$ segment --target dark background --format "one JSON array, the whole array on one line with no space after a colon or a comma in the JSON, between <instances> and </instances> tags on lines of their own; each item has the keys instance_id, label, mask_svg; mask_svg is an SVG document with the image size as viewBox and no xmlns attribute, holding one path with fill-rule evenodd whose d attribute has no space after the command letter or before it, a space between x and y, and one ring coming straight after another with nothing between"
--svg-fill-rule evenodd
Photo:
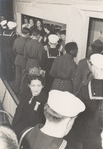
<instances>
[{"instance_id":1,"label":"dark background","mask_svg":"<svg viewBox=\"0 0 103 149\"><path fill-rule=\"evenodd\" d=\"M5 18L6 19L9 21L12 21L13 19L13 0L0 0L0 17L2 14Z\"/></svg>"}]
</instances>

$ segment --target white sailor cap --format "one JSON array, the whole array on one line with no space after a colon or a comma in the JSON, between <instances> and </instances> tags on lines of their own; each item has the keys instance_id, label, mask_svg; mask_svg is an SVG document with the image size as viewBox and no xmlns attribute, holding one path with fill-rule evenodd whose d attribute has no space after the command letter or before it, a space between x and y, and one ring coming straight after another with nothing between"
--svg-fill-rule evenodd
<instances>
[{"instance_id":1,"label":"white sailor cap","mask_svg":"<svg viewBox=\"0 0 103 149\"><path fill-rule=\"evenodd\" d=\"M50 43L54 44L58 42L59 38L57 35L53 34L51 34L51 36L50 34L48 38Z\"/></svg>"},{"instance_id":2,"label":"white sailor cap","mask_svg":"<svg viewBox=\"0 0 103 149\"><path fill-rule=\"evenodd\" d=\"M98 68L101 69L103 69L103 55L101 54L93 54L92 56L91 54L90 60L92 64L93 65Z\"/></svg>"},{"instance_id":3,"label":"white sailor cap","mask_svg":"<svg viewBox=\"0 0 103 149\"><path fill-rule=\"evenodd\" d=\"M58 113L58 114L69 117L74 117L78 115L80 113L84 111L86 107L85 106L83 102L78 98L69 92L67 91L51 90L49 93L48 101L47 102L51 109Z\"/></svg>"},{"instance_id":4,"label":"white sailor cap","mask_svg":"<svg viewBox=\"0 0 103 149\"><path fill-rule=\"evenodd\" d=\"M3 20L3 22L2 20L0 24L3 26L7 24L7 20Z\"/></svg>"},{"instance_id":5,"label":"white sailor cap","mask_svg":"<svg viewBox=\"0 0 103 149\"><path fill-rule=\"evenodd\" d=\"M15 22L9 21L7 24L8 28L11 29L15 28L17 25L17 23Z\"/></svg>"}]
</instances>

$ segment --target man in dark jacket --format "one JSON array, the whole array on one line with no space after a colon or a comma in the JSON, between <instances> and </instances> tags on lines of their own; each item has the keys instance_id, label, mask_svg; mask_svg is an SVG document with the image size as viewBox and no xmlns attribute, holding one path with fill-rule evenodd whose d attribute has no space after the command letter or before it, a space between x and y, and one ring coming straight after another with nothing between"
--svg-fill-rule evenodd
<instances>
[{"instance_id":1,"label":"man in dark jacket","mask_svg":"<svg viewBox=\"0 0 103 149\"><path fill-rule=\"evenodd\" d=\"M92 72L93 78L85 85L81 87L77 95L84 103L86 106L86 110L82 113L81 114L77 119L78 125L79 130L77 135L77 139L79 139L78 135L81 136L80 141L82 141L83 145L83 149L91 149L89 148L98 149L102 149L101 143L101 139L100 135L101 131L101 128L103 128L103 55L99 54L95 54L91 55L89 62L88 60L88 65L91 72Z\"/></svg>"},{"instance_id":2,"label":"man in dark jacket","mask_svg":"<svg viewBox=\"0 0 103 149\"><path fill-rule=\"evenodd\" d=\"M40 36L40 32L36 29L35 28L32 32L32 39L25 45L24 52L24 57L27 63L26 64L26 68L25 66L26 70L30 70L28 69L35 67L39 67L41 62L43 51L44 53L44 47L43 46L39 41Z\"/></svg>"},{"instance_id":3,"label":"man in dark jacket","mask_svg":"<svg viewBox=\"0 0 103 149\"><path fill-rule=\"evenodd\" d=\"M101 53L103 50L103 42L102 42L98 39L92 43L90 47L89 45L87 58L85 58L79 61L76 72L75 79L73 81L74 87L74 91L73 91L75 95L79 92L80 88L85 85L88 84L88 83L93 77L90 71L88 64L88 62L87 62L92 54L99 53Z\"/></svg>"},{"instance_id":4,"label":"man in dark jacket","mask_svg":"<svg viewBox=\"0 0 103 149\"><path fill-rule=\"evenodd\" d=\"M15 56L13 52L13 45L14 41L16 38L17 37L16 34L15 30L17 25L15 22L9 21L7 24L7 28L3 33L3 47L4 57L3 57L5 61L4 64L5 62L5 75L7 80L9 81L13 80L14 76L14 62Z\"/></svg>"},{"instance_id":5,"label":"man in dark jacket","mask_svg":"<svg viewBox=\"0 0 103 149\"><path fill-rule=\"evenodd\" d=\"M24 47L27 42L29 36L29 32L30 32L28 28L24 28L23 27L21 36L16 39L13 46L13 50L16 55L15 62L14 61L16 70L15 73L16 71L15 86L15 93L19 93L21 80L22 76L22 72L25 66L25 60L23 55L24 53Z\"/></svg>"},{"instance_id":6,"label":"man in dark jacket","mask_svg":"<svg viewBox=\"0 0 103 149\"><path fill-rule=\"evenodd\" d=\"M77 66L73 59L75 59L73 58L77 56L77 54L78 48L76 43L74 42L69 42L71 43L67 43L65 46L65 49L66 53L61 56L56 58L53 63L50 71L50 75L55 78L53 83L52 85L52 89L57 89L59 90L72 92L73 90L73 84L72 82L75 76L76 68Z\"/></svg>"}]
</instances>

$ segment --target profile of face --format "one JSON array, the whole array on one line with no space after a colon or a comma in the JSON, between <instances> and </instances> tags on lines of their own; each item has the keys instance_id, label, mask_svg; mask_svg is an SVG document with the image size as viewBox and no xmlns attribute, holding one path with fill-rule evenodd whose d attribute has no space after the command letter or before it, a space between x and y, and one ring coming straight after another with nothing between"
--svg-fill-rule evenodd
<instances>
[{"instance_id":1,"label":"profile of face","mask_svg":"<svg viewBox=\"0 0 103 149\"><path fill-rule=\"evenodd\" d=\"M76 57L78 52L78 49L76 47L74 50L70 51L71 55L74 57Z\"/></svg>"},{"instance_id":2,"label":"profile of face","mask_svg":"<svg viewBox=\"0 0 103 149\"><path fill-rule=\"evenodd\" d=\"M42 82L40 80L36 79L37 80L32 80L30 84L29 83L29 88L30 88L33 96L38 96L40 93L43 87Z\"/></svg>"},{"instance_id":3,"label":"profile of face","mask_svg":"<svg viewBox=\"0 0 103 149\"><path fill-rule=\"evenodd\" d=\"M32 27L34 24L34 23L33 19L30 19L29 22Z\"/></svg>"}]
</instances>

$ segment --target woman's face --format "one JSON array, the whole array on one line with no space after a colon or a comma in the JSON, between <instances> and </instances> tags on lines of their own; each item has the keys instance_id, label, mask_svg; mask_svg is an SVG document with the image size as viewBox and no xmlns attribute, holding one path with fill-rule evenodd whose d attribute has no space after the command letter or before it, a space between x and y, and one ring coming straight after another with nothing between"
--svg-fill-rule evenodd
<instances>
[{"instance_id":1,"label":"woman's face","mask_svg":"<svg viewBox=\"0 0 103 149\"><path fill-rule=\"evenodd\" d=\"M28 21L26 17L24 20L25 25L26 24L28 24Z\"/></svg>"},{"instance_id":2,"label":"woman's face","mask_svg":"<svg viewBox=\"0 0 103 149\"><path fill-rule=\"evenodd\" d=\"M30 19L29 21L30 25L34 25L34 23L33 19Z\"/></svg>"},{"instance_id":3,"label":"woman's face","mask_svg":"<svg viewBox=\"0 0 103 149\"><path fill-rule=\"evenodd\" d=\"M41 27L41 22L39 21L37 21L37 27Z\"/></svg>"},{"instance_id":4,"label":"woman's face","mask_svg":"<svg viewBox=\"0 0 103 149\"><path fill-rule=\"evenodd\" d=\"M33 96L35 96L39 95L43 87L42 82L39 80L32 80L30 84L29 85L30 88Z\"/></svg>"}]
</instances>

